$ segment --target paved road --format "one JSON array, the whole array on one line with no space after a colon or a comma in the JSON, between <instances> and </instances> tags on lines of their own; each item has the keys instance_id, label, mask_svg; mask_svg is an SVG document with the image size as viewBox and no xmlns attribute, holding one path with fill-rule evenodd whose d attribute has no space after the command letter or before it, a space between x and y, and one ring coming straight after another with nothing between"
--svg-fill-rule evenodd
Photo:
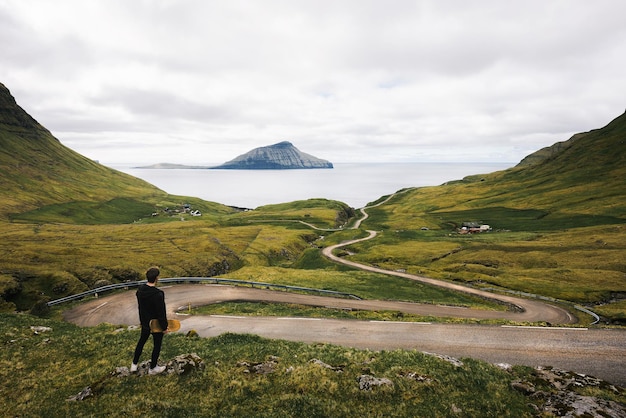
<instances>
[{"instance_id":1,"label":"paved road","mask_svg":"<svg viewBox=\"0 0 626 418\"><path fill-rule=\"evenodd\" d=\"M248 300L305 303L323 306L364 309L393 309L408 312L416 312L424 309L436 311L453 309L457 317L474 314L465 309L405 303L396 304L386 301L361 301L294 294L285 292L217 285L190 285L160 286L165 291L169 316L181 319L181 333L193 329L204 337L212 337L226 332L255 334L266 337L311 343L320 342L374 350L413 349L458 357L471 357L495 363L523 364L532 366L549 365L595 376L626 387L626 331L601 329L535 328L514 328L495 326L462 325L295 318L200 316L176 315L175 310L184 311L190 305L198 305L233 300ZM129 325L138 323L135 291L129 291L90 301L66 312L65 319L82 326L94 326L102 322Z\"/></svg>"}]
</instances>

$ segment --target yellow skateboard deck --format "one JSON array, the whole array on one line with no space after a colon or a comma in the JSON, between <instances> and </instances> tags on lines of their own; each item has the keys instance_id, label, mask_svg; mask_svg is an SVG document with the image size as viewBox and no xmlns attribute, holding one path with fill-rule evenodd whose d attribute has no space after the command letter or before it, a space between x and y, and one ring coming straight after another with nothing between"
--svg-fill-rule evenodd
<instances>
[{"instance_id":1,"label":"yellow skateboard deck","mask_svg":"<svg viewBox=\"0 0 626 418\"><path fill-rule=\"evenodd\" d=\"M175 332L179 330L181 325L179 320L171 319L167 321L168 323L168 331L173 332ZM159 321L156 319L152 319L150 322L150 328L152 333L156 333L164 331L161 328Z\"/></svg>"}]
</instances>

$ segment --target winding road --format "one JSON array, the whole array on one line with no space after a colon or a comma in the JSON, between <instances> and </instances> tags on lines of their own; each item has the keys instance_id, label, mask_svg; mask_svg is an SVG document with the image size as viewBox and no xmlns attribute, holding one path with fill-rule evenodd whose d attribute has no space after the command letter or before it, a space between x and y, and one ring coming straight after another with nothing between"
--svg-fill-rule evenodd
<instances>
[{"instance_id":1,"label":"winding road","mask_svg":"<svg viewBox=\"0 0 626 418\"><path fill-rule=\"evenodd\" d=\"M282 317L188 316L183 314L189 307L229 301L253 301L284 302L345 309L390 310L429 316L488 319L507 319L520 322L548 322L552 324L573 324L577 319L563 308L542 302L493 293L406 273L386 270L345 260L332 254L335 249L375 237L376 231L370 231L367 237L330 246L323 250L324 255L334 261L367 271L398 276L425 283L496 300L516 306L518 310L506 311L493 311L416 303L372 300L356 300L298 294L262 289L200 284L160 286L165 292L169 316L181 319L181 333L194 329L202 337L213 337L227 332L256 334L264 337L311 343L330 343L357 348L374 350L413 349L461 358L470 357L494 363L522 364L532 366L546 365L595 376L626 388L626 331L618 329L595 329L564 327L521 327L348 320ZM81 326L95 326L103 322L130 325L139 323L134 291L128 291L87 302L63 313L66 320ZM358 228L367 215L361 208L363 215L352 228Z\"/></svg>"},{"instance_id":2,"label":"winding road","mask_svg":"<svg viewBox=\"0 0 626 418\"><path fill-rule=\"evenodd\" d=\"M483 319L506 319L521 322L538 322L543 321L553 324L572 324L577 322L576 318L563 308L538 301L497 294L461 285L397 271L391 271L343 259L334 255L333 251L338 248L374 238L376 235L376 231L369 231L369 236L345 242L324 248L323 253L326 257L334 261L362 270L406 278L435 286L494 300L517 307L520 311L490 311L475 309L460 310L449 307L439 307L434 314L432 309L428 315ZM422 314L424 305L415 305L421 307L412 313Z\"/></svg>"}]
</instances>

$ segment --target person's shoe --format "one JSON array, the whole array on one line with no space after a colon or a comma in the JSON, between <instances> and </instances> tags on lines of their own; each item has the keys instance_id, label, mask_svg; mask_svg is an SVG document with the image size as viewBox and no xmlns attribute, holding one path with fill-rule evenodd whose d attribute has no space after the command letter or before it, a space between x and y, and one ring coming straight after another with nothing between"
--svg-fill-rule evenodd
<instances>
[{"instance_id":1,"label":"person's shoe","mask_svg":"<svg viewBox=\"0 0 626 418\"><path fill-rule=\"evenodd\" d=\"M149 371L149 375L154 375L162 373L167 368L164 366L158 366L158 365L153 368L150 368Z\"/></svg>"},{"instance_id":2,"label":"person's shoe","mask_svg":"<svg viewBox=\"0 0 626 418\"><path fill-rule=\"evenodd\" d=\"M132 363L130 367L130 372L133 373L131 372L136 372L138 368L138 365L133 363Z\"/></svg>"}]
</instances>

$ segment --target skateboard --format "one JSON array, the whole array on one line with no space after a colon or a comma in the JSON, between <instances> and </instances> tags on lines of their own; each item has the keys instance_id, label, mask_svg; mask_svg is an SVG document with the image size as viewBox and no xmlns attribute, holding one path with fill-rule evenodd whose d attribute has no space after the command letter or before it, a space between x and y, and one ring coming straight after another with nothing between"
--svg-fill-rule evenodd
<instances>
[{"instance_id":1,"label":"skateboard","mask_svg":"<svg viewBox=\"0 0 626 418\"><path fill-rule=\"evenodd\" d=\"M179 330L181 325L179 320L171 319L170 319L166 322L168 322L168 331L173 332L175 332ZM156 333L161 332L163 331L159 323L158 319L152 319L150 322L150 328L152 333Z\"/></svg>"}]
</instances>

